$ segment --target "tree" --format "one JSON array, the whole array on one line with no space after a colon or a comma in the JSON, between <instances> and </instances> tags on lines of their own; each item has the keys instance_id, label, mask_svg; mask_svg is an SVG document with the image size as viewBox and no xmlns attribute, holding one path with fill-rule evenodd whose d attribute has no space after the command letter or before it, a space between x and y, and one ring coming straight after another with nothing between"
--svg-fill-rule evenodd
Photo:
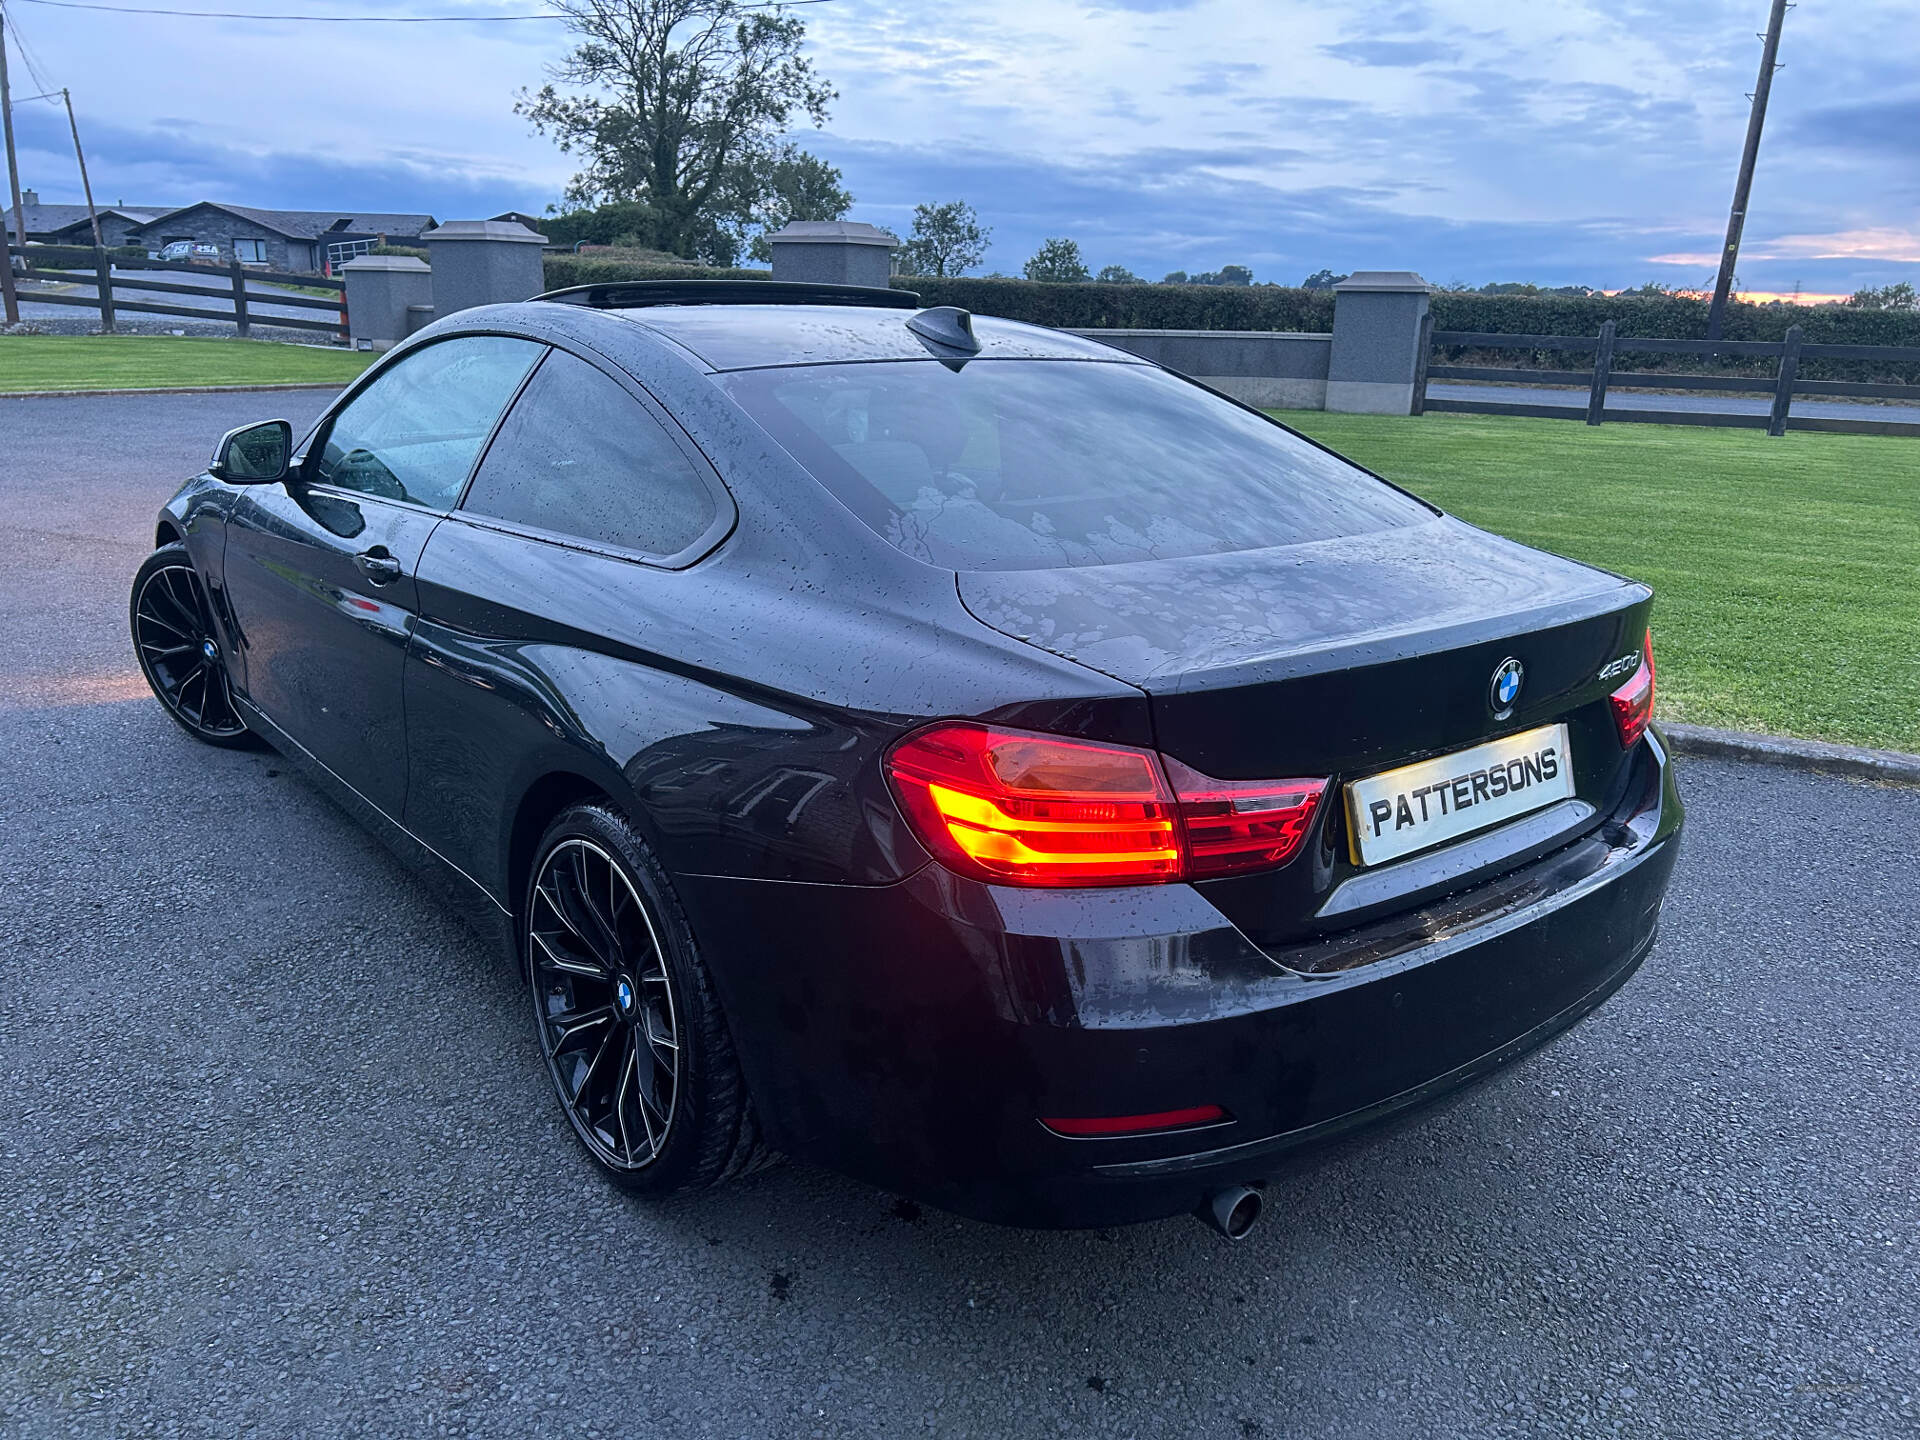
<instances>
[{"instance_id":1,"label":"tree","mask_svg":"<svg viewBox=\"0 0 1920 1440\"><path fill-rule=\"evenodd\" d=\"M1864 288L1851 295L1845 303L1849 308L1903 312L1913 312L1920 309L1920 297L1911 283L1901 282L1878 288Z\"/></svg>"},{"instance_id":2,"label":"tree","mask_svg":"<svg viewBox=\"0 0 1920 1440\"><path fill-rule=\"evenodd\" d=\"M937 204L916 205L911 237L902 248L899 256L902 273L919 276L948 277L961 275L981 262L990 240L992 230L981 226L974 208L962 200Z\"/></svg>"},{"instance_id":3,"label":"tree","mask_svg":"<svg viewBox=\"0 0 1920 1440\"><path fill-rule=\"evenodd\" d=\"M1350 277L1346 274L1334 272L1324 268L1305 278L1301 287L1308 290L1330 290Z\"/></svg>"},{"instance_id":4,"label":"tree","mask_svg":"<svg viewBox=\"0 0 1920 1440\"><path fill-rule=\"evenodd\" d=\"M611 202L597 207L553 215L542 221L541 228L552 244L570 246L582 243L656 249L658 218L652 207L640 202Z\"/></svg>"},{"instance_id":5,"label":"tree","mask_svg":"<svg viewBox=\"0 0 1920 1440\"><path fill-rule=\"evenodd\" d=\"M791 148L778 142L797 112L823 125L835 95L801 52L805 23L777 9L749 9L744 0L552 0L579 42L552 71L555 80L534 93L521 92L514 109L583 163L564 195L577 208L608 201L644 203L655 215L654 245L682 256L723 261L732 258L742 226L768 201L775 172Z\"/></svg>"},{"instance_id":6,"label":"tree","mask_svg":"<svg viewBox=\"0 0 1920 1440\"><path fill-rule=\"evenodd\" d=\"M1201 272L1188 275L1183 272L1175 272L1167 277L1166 283L1182 283L1194 285L1233 286L1251 286L1253 278L1251 270L1244 266L1229 265L1216 272Z\"/></svg>"},{"instance_id":7,"label":"tree","mask_svg":"<svg viewBox=\"0 0 1920 1440\"><path fill-rule=\"evenodd\" d=\"M1124 284L1139 284L1146 283L1142 278L1124 266L1115 264L1111 264L1102 268L1095 278L1101 283Z\"/></svg>"},{"instance_id":8,"label":"tree","mask_svg":"<svg viewBox=\"0 0 1920 1440\"><path fill-rule=\"evenodd\" d=\"M1160 283L1170 285L1184 285L1189 283L1188 273L1183 270L1176 270L1165 275Z\"/></svg>"},{"instance_id":9,"label":"tree","mask_svg":"<svg viewBox=\"0 0 1920 1440\"><path fill-rule=\"evenodd\" d=\"M1052 283L1073 283L1090 281L1091 277L1076 241L1064 238L1047 238L1025 266L1025 277L1030 280Z\"/></svg>"},{"instance_id":10,"label":"tree","mask_svg":"<svg viewBox=\"0 0 1920 1440\"><path fill-rule=\"evenodd\" d=\"M782 146L767 173L758 199L749 198L747 208L751 222L760 228L749 249L751 257L764 263L772 262L772 247L767 237L794 221L836 221L844 218L853 205L853 196L841 185L841 172L835 167L792 144ZM752 188L752 176L748 176L748 190Z\"/></svg>"}]
</instances>

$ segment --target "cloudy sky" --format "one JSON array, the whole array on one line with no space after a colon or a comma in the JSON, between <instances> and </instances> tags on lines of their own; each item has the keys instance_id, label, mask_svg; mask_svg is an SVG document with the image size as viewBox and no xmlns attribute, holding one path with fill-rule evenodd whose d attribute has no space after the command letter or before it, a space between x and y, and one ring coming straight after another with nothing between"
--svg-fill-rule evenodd
<instances>
[{"instance_id":1,"label":"cloudy sky","mask_svg":"<svg viewBox=\"0 0 1920 1440\"><path fill-rule=\"evenodd\" d=\"M994 230L987 267L1014 272L1046 235L1073 236L1094 266L1120 262L1147 276L1245 263L1261 278L1293 283L1314 269L1412 268L1439 282L1707 283L1714 267L1757 64L1767 0L1052 0L828 1L803 7L818 68L840 91L829 125L802 140L842 169L860 218L904 231L916 201L966 198ZM73 89L99 200L153 205L207 198L269 206L429 211L444 220L547 207L571 166L511 112L515 90L538 82L567 39L556 23L393 25L305 24L141 16L7 0L27 54L14 54L15 96L64 85ZM1749 291L1837 293L1920 275L1920 9L1910 0L1803 0L1790 14L1740 276ZM130 6L332 14L525 14L537 0L96 0ZM49 201L81 198L62 111L40 101L19 106L22 178Z\"/></svg>"}]
</instances>

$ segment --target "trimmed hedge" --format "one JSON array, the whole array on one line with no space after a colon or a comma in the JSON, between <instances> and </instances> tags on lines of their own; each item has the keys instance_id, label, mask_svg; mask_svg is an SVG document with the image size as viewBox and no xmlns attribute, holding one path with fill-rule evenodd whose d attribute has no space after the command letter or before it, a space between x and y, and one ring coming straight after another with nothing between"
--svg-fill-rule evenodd
<instances>
[{"instance_id":1,"label":"trimmed hedge","mask_svg":"<svg viewBox=\"0 0 1920 1440\"><path fill-rule=\"evenodd\" d=\"M14 254L24 256L28 263L39 268L56 269L95 269L97 256L92 246L66 246L35 243L23 250L15 249ZM107 247L109 256L114 259L146 259L149 253L145 248L136 246Z\"/></svg>"},{"instance_id":2,"label":"trimmed hedge","mask_svg":"<svg viewBox=\"0 0 1920 1440\"><path fill-rule=\"evenodd\" d=\"M695 279L744 279L767 280L771 278L767 270L725 269L693 265L649 264L574 255L546 255L543 261L545 285L550 290L586 284L654 280Z\"/></svg>"},{"instance_id":3,"label":"trimmed hedge","mask_svg":"<svg viewBox=\"0 0 1920 1440\"><path fill-rule=\"evenodd\" d=\"M927 305L954 305L977 313L1065 329L1090 328L1326 332L1331 329L1335 299L1331 292L1272 286L1190 286L1146 284L1040 283L1010 279L903 277L894 278L894 287L917 291Z\"/></svg>"},{"instance_id":4,"label":"trimmed hedge","mask_svg":"<svg viewBox=\"0 0 1920 1440\"><path fill-rule=\"evenodd\" d=\"M1679 297L1618 296L1570 297L1489 296L1443 292L1432 299L1436 329L1511 334L1595 335L1606 320L1615 320L1620 334L1645 337L1706 339L1709 302ZM1733 302L1727 308L1723 339L1780 341L1791 326L1801 325L1807 343L1920 346L1920 313L1875 311L1836 306L1767 306Z\"/></svg>"},{"instance_id":5,"label":"trimmed hedge","mask_svg":"<svg viewBox=\"0 0 1920 1440\"><path fill-rule=\"evenodd\" d=\"M952 305L982 314L1064 329L1141 329L1330 332L1336 298L1331 291L1260 285L1248 287L1149 284L1039 283L1025 280L896 276L892 287L915 291L926 305ZM1579 297L1488 295L1446 292L1432 297L1435 329L1487 333L1592 336L1611 318L1623 336L1705 339L1708 307L1706 300L1636 295ZM1779 341L1791 325L1800 324L1807 342L1920 347L1920 314L1825 307L1762 306L1736 302L1727 308L1725 339ZM576 256L548 256L544 264L548 288L599 282L663 279L770 279L769 271L644 264ZM1735 373L1772 374L1777 362L1626 353L1616 359L1616 369L1633 372L1722 370ZM1435 355L1446 362L1574 369L1591 368L1590 354L1447 348ZM1801 368L1806 378L1883 379L1920 384L1920 365L1877 366L1870 377L1861 362L1806 361Z\"/></svg>"}]
</instances>

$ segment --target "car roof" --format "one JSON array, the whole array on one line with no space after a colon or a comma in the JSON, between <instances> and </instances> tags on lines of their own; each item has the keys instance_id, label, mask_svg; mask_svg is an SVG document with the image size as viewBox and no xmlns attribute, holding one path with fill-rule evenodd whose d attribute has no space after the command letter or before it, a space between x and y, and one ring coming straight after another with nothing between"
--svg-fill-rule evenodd
<instances>
[{"instance_id":1,"label":"car roof","mask_svg":"<svg viewBox=\"0 0 1920 1440\"><path fill-rule=\"evenodd\" d=\"M924 344L906 325L918 312L910 309L833 305L777 304L693 304L598 311L667 338L715 371L798 365L946 358L947 353ZM1073 359L1136 363L1135 358L1096 342L1059 331L988 317L973 317L973 332L981 347L976 358Z\"/></svg>"}]
</instances>

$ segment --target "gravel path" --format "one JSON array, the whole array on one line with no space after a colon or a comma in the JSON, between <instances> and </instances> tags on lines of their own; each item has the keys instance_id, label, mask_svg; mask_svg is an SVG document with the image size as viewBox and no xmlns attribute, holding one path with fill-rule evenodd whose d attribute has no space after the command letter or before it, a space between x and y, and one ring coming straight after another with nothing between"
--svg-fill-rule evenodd
<instances>
[{"instance_id":1,"label":"gravel path","mask_svg":"<svg viewBox=\"0 0 1920 1440\"><path fill-rule=\"evenodd\" d=\"M549 1095L518 986L382 850L274 756L197 748L145 698L126 651L125 591L160 501L225 427L278 412L304 423L322 395L0 400L0 510L17 543L0 583L0 736L0 985L0 1434L33 1438L109 1435L1134 1436L1170 1437L1914 1436L1920 1428L1920 877L1920 793L1704 760L1685 767L1692 822L1662 941L1640 977L1559 1045L1406 1132L1345 1150L1272 1196L1266 1222L1237 1248L1185 1220L1112 1232L1035 1234L965 1223L794 1164L697 1201L650 1209L615 1196L576 1151Z\"/></svg>"}]
</instances>

